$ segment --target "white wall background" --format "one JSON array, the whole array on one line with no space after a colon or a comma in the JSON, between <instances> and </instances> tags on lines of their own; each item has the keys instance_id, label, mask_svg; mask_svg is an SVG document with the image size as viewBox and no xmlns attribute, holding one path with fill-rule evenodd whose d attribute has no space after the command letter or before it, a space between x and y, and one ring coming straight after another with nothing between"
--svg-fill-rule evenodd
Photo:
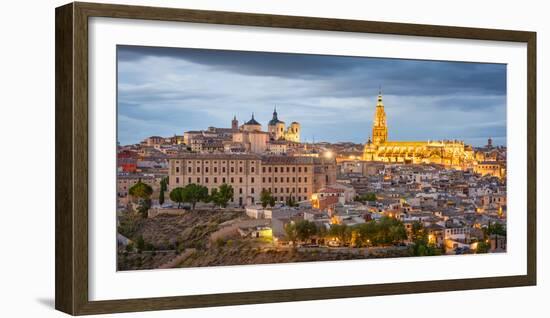
<instances>
[{"instance_id":1,"label":"white wall background","mask_svg":"<svg viewBox=\"0 0 550 318\"><path fill-rule=\"evenodd\" d=\"M3 140L0 153L0 275L0 317L59 317L63 315L53 309L54 280L54 9L65 1L37 1L13 1L3 3L0 15L0 32L2 43L0 51L0 133ZM212 0L164 1L105 1L106 2L203 9L402 22L538 31L538 193L538 243L538 287L533 287L423 294L229 307L128 314L123 316L154 317L175 317L183 315L190 317L294 317L301 315L320 317L334 317L339 315L424 317L438 315L449 317L488 317L547 316L550 312L548 297L550 293L550 278L547 271L550 252L547 247L550 239L543 227L550 219L546 211L550 206L544 198L548 191L549 170L544 165L549 158L549 143L542 140L550 137L550 127L543 123L549 119L549 110L542 106L548 103L549 93L544 89L550 85L550 71L547 60L550 55L550 25L544 1L474 1L466 0L454 2L436 1L332 1L280 0L258 1L250 0L216 1Z\"/></svg>"}]
</instances>

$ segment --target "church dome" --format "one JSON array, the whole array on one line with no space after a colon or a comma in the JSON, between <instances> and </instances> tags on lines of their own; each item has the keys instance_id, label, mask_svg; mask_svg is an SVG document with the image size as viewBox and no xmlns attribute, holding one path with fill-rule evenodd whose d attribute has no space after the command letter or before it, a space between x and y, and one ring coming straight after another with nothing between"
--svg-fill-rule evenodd
<instances>
[{"instance_id":1,"label":"church dome","mask_svg":"<svg viewBox=\"0 0 550 318\"><path fill-rule=\"evenodd\" d=\"M274 108L273 116L271 120L268 123L269 126L274 126L280 123L284 124L284 122L279 120L278 118L278 114L276 110L276 108Z\"/></svg>"},{"instance_id":2,"label":"church dome","mask_svg":"<svg viewBox=\"0 0 550 318\"><path fill-rule=\"evenodd\" d=\"M252 114L252 118L247 122L246 121L245 125L261 125L260 123L255 120L254 115L255 114Z\"/></svg>"}]
</instances>

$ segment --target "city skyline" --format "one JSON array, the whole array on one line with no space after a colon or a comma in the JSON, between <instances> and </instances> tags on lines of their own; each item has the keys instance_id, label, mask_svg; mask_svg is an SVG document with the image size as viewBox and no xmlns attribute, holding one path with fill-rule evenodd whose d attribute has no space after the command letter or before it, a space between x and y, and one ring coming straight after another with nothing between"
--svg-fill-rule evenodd
<instances>
[{"instance_id":1,"label":"city skyline","mask_svg":"<svg viewBox=\"0 0 550 318\"><path fill-rule=\"evenodd\" d=\"M276 53L123 46L118 46L118 140L123 144L137 143L150 135L171 136L189 130L201 130L210 126L229 127L234 114L241 124L249 120L252 112L265 130L276 106L281 120L286 122L297 121L302 124L302 142L316 141L365 143L369 137L379 86L382 86L391 140L424 140L459 139L475 146L484 145L490 136L496 145L506 145L506 66L499 64L427 61Z\"/></svg>"}]
</instances>

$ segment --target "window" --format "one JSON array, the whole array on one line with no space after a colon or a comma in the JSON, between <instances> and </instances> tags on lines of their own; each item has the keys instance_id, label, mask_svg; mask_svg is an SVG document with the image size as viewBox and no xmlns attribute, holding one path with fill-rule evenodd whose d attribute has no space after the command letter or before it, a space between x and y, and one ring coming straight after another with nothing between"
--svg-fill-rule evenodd
<instances>
[{"instance_id":1,"label":"window","mask_svg":"<svg viewBox=\"0 0 550 318\"><path fill-rule=\"evenodd\" d=\"M293 183L295 183L295 177L293 177L292 180Z\"/></svg>"},{"instance_id":2,"label":"window","mask_svg":"<svg viewBox=\"0 0 550 318\"><path fill-rule=\"evenodd\" d=\"M289 181L290 183L290 178L288 176L286 179L287 184Z\"/></svg>"},{"instance_id":3,"label":"window","mask_svg":"<svg viewBox=\"0 0 550 318\"><path fill-rule=\"evenodd\" d=\"M251 179L251 183L254 183L255 180L253 176Z\"/></svg>"},{"instance_id":4,"label":"window","mask_svg":"<svg viewBox=\"0 0 550 318\"><path fill-rule=\"evenodd\" d=\"M217 167L212 168L214 169L214 173L217 173Z\"/></svg>"},{"instance_id":5,"label":"window","mask_svg":"<svg viewBox=\"0 0 550 318\"><path fill-rule=\"evenodd\" d=\"M284 193L284 188L280 188L280 193Z\"/></svg>"},{"instance_id":6,"label":"window","mask_svg":"<svg viewBox=\"0 0 550 318\"><path fill-rule=\"evenodd\" d=\"M307 183L307 177L304 177L304 183Z\"/></svg>"},{"instance_id":7,"label":"window","mask_svg":"<svg viewBox=\"0 0 550 318\"><path fill-rule=\"evenodd\" d=\"M225 173L226 172L226 168L224 167L222 167L222 173Z\"/></svg>"},{"instance_id":8,"label":"window","mask_svg":"<svg viewBox=\"0 0 550 318\"><path fill-rule=\"evenodd\" d=\"M234 167L231 167L230 171L232 172L230 173L234 173Z\"/></svg>"},{"instance_id":9,"label":"window","mask_svg":"<svg viewBox=\"0 0 550 318\"><path fill-rule=\"evenodd\" d=\"M275 188L274 189L274 193L277 193L277 190L279 189Z\"/></svg>"},{"instance_id":10,"label":"window","mask_svg":"<svg viewBox=\"0 0 550 318\"><path fill-rule=\"evenodd\" d=\"M242 177L239 178L239 183L242 183L243 181Z\"/></svg>"},{"instance_id":11,"label":"window","mask_svg":"<svg viewBox=\"0 0 550 318\"><path fill-rule=\"evenodd\" d=\"M266 168L264 167L262 167L262 173L265 173L266 172Z\"/></svg>"},{"instance_id":12,"label":"window","mask_svg":"<svg viewBox=\"0 0 550 318\"><path fill-rule=\"evenodd\" d=\"M274 179L275 184L276 182L277 184L278 179L276 176Z\"/></svg>"},{"instance_id":13,"label":"window","mask_svg":"<svg viewBox=\"0 0 550 318\"><path fill-rule=\"evenodd\" d=\"M200 167L197 167L196 169L197 173L200 173Z\"/></svg>"},{"instance_id":14,"label":"window","mask_svg":"<svg viewBox=\"0 0 550 318\"><path fill-rule=\"evenodd\" d=\"M209 172L209 168L207 167L205 167L205 173L208 173Z\"/></svg>"},{"instance_id":15,"label":"window","mask_svg":"<svg viewBox=\"0 0 550 318\"><path fill-rule=\"evenodd\" d=\"M190 176L188 179L188 183L191 184L192 182L192 180Z\"/></svg>"},{"instance_id":16,"label":"window","mask_svg":"<svg viewBox=\"0 0 550 318\"><path fill-rule=\"evenodd\" d=\"M196 181L197 179L197 183L200 183L200 177L197 177Z\"/></svg>"},{"instance_id":17,"label":"window","mask_svg":"<svg viewBox=\"0 0 550 318\"><path fill-rule=\"evenodd\" d=\"M306 167L304 167L304 172L308 173L306 172L308 172L308 168Z\"/></svg>"},{"instance_id":18,"label":"window","mask_svg":"<svg viewBox=\"0 0 550 318\"><path fill-rule=\"evenodd\" d=\"M214 183L217 183L217 177L214 177Z\"/></svg>"},{"instance_id":19,"label":"window","mask_svg":"<svg viewBox=\"0 0 550 318\"><path fill-rule=\"evenodd\" d=\"M231 183L234 183L234 178L232 176L230 180L231 180Z\"/></svg>"},{"instance_id":20,"label":"window","mask_svg":"<svg viewBox=\"0 0 550 318\"><path fill-rule=\"evenodd\" d=\"M179 184L179 177L176 177L176 184Z\"/></svg>"},{"instance_id":21,"label":"window","mask_svg":"<svg viewBox=\"0 0 550 318\"><path fill-rule=\"evenodd\" d=\"M239 167L239 173L242 173L243 172L243 168L241 167Z\"/></svg>"},{"instance_id":22,"label":"window","mask_svg":"<svg viewBox=\"0 0 550 318\"><path fill-rule=\"evenodd\" d=\"M208 183L209 182L209 178L207 177L205 177L205 183Z\"/></svg>"},{"instance_id":23,"label":"window","mask_svg":"<svg viewBox=\"0 0 550 318\"><path fill-rule=\"evenodd\" d=\"M291 172L290 171L290 167L287 167L286 170L287 173Z\"/></svg>"},{"instance_id":24,"label":"window","mask_svg":"<svg viewBox=\"0 0 550 318\"><path fill-rule=\"evenodd\" d=\"M301 188L298 188L298 193L301 193Z\"/></svg>"},{"instance_id":25,"label":"window","mask_svg":"<svg viewBox=\"0 0 550 318\"><path fill-rule=\"evenodd\" d=\"M188 173L192 173L192 167L188 167Z\"/></svg>"},{"instance_id":26,"label":"window","mask_svg":"<svg viewBox=\"0 0 550 318\"><path fill-rule=\"evenodd\" d=\"M274 172L277 173L278 171L278 167L274 167Z\"/></svg>"},{"instance_id":27,"label":"window","mask_svg":"<svg viewBox=\"0 0 550 318\"><path fill-rule=\"evenodd\" d=\"M300 167L298 167L298 172L301 173L302 172L302 168Z\"/></svg>"},{"instance_id":28,"label":"window","mask_svg":"<svg viewBox=\"0 0 550 318\"><path fill-rule=\"evenodd\" d=\"M222 179L222 183L226 183L226 179L224 176Z\"/></svg>"},{"instance_id":29,"label":"window","mask_svg":"<svg viewBox=\"0 0 550 318\"><path fill-rule=\"evenodd\" d=\"M254 194L255 193L255 189L253 188L251 188L251 193Z\"/></svg>"},{"instance_id":30,"label":"window","mask_svg":"<svg viewBox=\"0 0 550 318\"><path fill-rule=\"evenodd\" d=\"M264 177L262 177L262 183L265 183L266 182L266 178Z\"/></svg>"},{"instance_id":31,"label":"window","mask_svg":"<svg viewBox=\"0 0 550 318\"><path fill-rule=\"evenodd\" d=\"M295 167L292 167L292 172L295 172L296 171Z\"/></svg>"},{"instance_id":32,"label":"window","mask_svg":"<svg viewBox=\"0 0 550 318\"><path fill-rule=\"evenodd\" d=\"M179 167L176 167L176 173L179 173L180 171Z\"/></svg>"},{"instance_id":33,"label":"window","mask_svg":"<svg viewBox=\"0 0 550 318\"><path fill-rule=\"evenodd\" d=\"M271 167L268 167L268 172L271 173L272 171Z\"/></svg>"},{"instance_id":34,"label":"window","mask_svg":"<svg viewBox=\"0 0 550 318\"><path fill-rule=\"evenodd\" d=\"M271 183L272 182L272 178L270 176L268 179L268 183Z\"/></svg>"},{"instance_id":35,"label":"window","mask_svg":"<svg viewBox=\"0 0 550 318\"><path fill-rule=\"evenodd\" d=\"M304 193L307 193L308 192L307 188L304 188Z\"/></svg>"},{"instance_id":36,"label":"window","mask_svg":"<svg viewBox=\"0 0 550 318\"><path fill-rule=\"evenodd\" d=\"M239 193L242 194L243 193L242 188L239 188Z\"/></svg>"},{"instance_id":37,"label":"window","mask_svg":"<svg viewBox=\"0 0 550 318\"><path fill-rule=\"evenodd\" d=\"M298 182L299 182L303 181L301 179L303 178L299 177L298 178Z\"/></svg>"},{"instance_id":38,"label":"window","mask_svg":"<svg viewBox=\"0 0 550 318\"><path fill-rule=\"evenodd\" d=\"M251 167L251 173L254 173L255 171L255 167Z\"/></svg>"}]
</instances>

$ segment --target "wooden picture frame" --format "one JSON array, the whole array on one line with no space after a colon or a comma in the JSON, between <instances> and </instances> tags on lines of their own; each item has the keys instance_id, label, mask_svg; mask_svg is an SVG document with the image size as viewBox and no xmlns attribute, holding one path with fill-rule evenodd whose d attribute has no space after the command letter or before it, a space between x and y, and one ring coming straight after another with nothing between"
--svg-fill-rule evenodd
<instances>
[{"instance_id":1,"label":"wooden picture frame","mask_svg":"<svg viewBox=\"0 0 550 318\"><path fill-rule=\"evenodd\" d=\"M532 32L379 22L291 16L209 11L74 2L56 9L56 125L56 221L56 252L55 309L74 315L156 310L279 302L446 291L536 285L536 33ZM527 216L527 275L382 284L266 291L134 299L121 299L101 301L90 301L88 297L88 130L88 21L89 17L108 17L115 18L172 21L280 28L372 33L445 38L505 41L527 43L527 128Z\"/></svg>"}]
</instances>

